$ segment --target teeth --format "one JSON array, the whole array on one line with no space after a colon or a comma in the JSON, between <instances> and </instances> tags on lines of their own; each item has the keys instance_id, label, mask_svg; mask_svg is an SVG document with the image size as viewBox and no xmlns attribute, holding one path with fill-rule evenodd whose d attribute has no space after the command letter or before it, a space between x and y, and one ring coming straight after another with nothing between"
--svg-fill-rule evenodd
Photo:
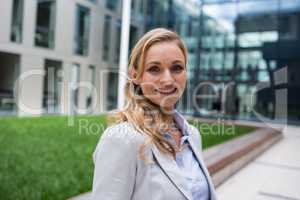
<instances>
[{"instance_id":1,"label":"teeth","mask_svg":"<svg viewBox=\"0 0 300 200\"><path fill-rule=\"evenodd\" d=\"M175 92L176 88L174 88L174 89L166 91L158 90L158 92L165 94L169 94Z\"/></svg>"}]
</instances>

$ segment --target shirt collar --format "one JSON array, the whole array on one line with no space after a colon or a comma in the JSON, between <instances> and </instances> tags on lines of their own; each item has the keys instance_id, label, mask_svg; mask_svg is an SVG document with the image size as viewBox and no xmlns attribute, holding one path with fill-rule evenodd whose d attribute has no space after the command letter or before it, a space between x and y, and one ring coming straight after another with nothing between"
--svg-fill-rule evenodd
<instances>
[{"instance_id":1,"label":"shirt collar","mask_svg":"<svg viewBox=\"0 0 300 200\"><path fill-rule=\"evenodd\" d=\"M169 132L165 132L163 136L174 145L176 144L175 140L171 135ZM189 135L183 135L180 139L180 145L183 145L185 142L186 144L186 142L189 137Z\"/></svg>"},{"instance_id":2,"label":"shirt collar","mask_svg":"<svg viewBox=\"0 0 300 200\"><path fill-rule=\"evenodd\" d=\"M190 134L188 130L188 123L182 115L176 110L174 112L174 119L176 123L181 131L183 135L182 136L180 142L182 144L187 140ZM173 138L169 132L165 132L164 135L166 138L170 140L175 143L175 140L173 141Z\"/></svg>"},{"instance_id":3,"label":"shirt collar","mask_svg":"<svg viewBox=\"0 0 300 200\"><path fill-rule=\"evenodd\" d=\"M190 135L190 132L188 130L188 123L184 117L176 110L175 109L174 119L181 131L183 135L188 135L186 136Z\"/></svg>"}]
</instances>

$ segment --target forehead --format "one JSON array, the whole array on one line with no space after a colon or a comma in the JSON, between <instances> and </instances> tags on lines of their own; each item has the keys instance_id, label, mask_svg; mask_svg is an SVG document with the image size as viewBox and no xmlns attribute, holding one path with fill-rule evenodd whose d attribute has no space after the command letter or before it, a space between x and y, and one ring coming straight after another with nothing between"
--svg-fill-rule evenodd
<instances>
[{"instance_id":1,"label":"forehead","mask_svg":"<svg viewBox=\"0 0 300 200\"><path fill-rule=\"evenodd\" d=\"M145 55L145 64L146 64L153 61L157 61L162 62L166 61L179 60L185 61L185 57L184 54L176 42L172 41L173 42L165 42L157 43L151 46L147 51Z\"/></svg>"}]
</instances>

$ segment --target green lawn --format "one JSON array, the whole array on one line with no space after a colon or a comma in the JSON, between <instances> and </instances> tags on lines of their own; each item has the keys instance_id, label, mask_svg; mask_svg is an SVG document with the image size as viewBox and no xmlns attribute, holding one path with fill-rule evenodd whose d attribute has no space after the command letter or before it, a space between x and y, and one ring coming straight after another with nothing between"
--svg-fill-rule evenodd
<instances>
[{"instance_id":1,"label":"green lawn","mask_svg":"<svg viewBox=\"0 0 300 200\"><path fill-rule=\"evenodd\" d=\"M65 199L78 194L91 190L93 172L92 153L106 124L105 116L76 116L74 126L68 126L68 118L60 116L47 116L37 118L17 118L13 117L5 118L0 118L0 199L11 200L45 200L52 199L56 200ZM200 125L199 127L203 136L203 148L207 147L241 135L253 130L253 128L234 126L234 134L230 133L228 126L226 135L222 131L217 134L215 130L219 125L208 125L211 129L204 125Z\"/></svg>"},{"instance_id":2,"label":"green lawn","mask_svg":"<svg viewBox=\"0 0 300 200\"><path fill-rule=\"evenodd\" d=\"M51 199L58 200L67 198L89 190L92 184L93 165L91 156L100 135L95 133L97 129L97 124L103 124L105 121L103 116L90 117L82 116L75 118L75 126L67 126L67 117L63 117L49 116L50 117L32 118L6 118L0 119L0 199L11 200L46 200ZM88 120L90 127L90 131L79 129L79 122L86 122L78 120Z\"/></svg>"}]
</instances>

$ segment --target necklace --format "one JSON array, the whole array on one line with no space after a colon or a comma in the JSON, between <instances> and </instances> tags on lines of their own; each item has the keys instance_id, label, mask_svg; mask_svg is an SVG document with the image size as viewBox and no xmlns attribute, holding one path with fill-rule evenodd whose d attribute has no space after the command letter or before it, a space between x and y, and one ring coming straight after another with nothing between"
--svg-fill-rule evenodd
<instances>
[{"instance_id":1,"label":"necklace","mask_svg":"<svg viewBox=\"0 0 300 200\"><path fill-rule=\"evenodd\" d=\"M181 140L182 134L180 130L175 123L174 126L172 125L170 130L169 128L169 131L175 140L176 141L176 145L173 147L175 147L175 151L178 152L182 151L182 149L187 145L185 144L181 145L180 142L181 144Z\"/></svg>"}]
</instances>

